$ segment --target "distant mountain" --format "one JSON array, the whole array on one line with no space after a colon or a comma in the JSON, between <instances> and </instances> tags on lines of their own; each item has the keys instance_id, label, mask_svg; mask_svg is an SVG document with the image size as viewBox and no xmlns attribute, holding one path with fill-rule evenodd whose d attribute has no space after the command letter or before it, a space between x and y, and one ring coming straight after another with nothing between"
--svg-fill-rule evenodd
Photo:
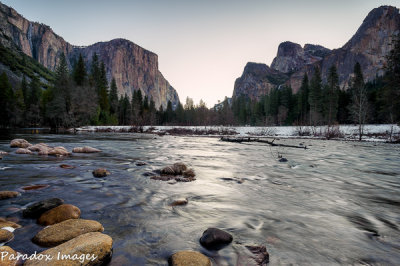
<instances>
[{"instance_id":1,"label":"distant mountain","mask_svg":"<svg viewBox=\"0 0 400 266\"><path fill-rule=\"evenodd\" d=\"M34 59L49 70L55 70L62 53L66 55L69 66L75 61L81 52L89 64L92 56L96 52L101 60L105 63L108 81L115 77L119 95L126 95L131 96L133 91L138 89L142 90L143 94L153 98L157 107L161 105L165 108L168 101L172 102L173 106L177 106L179 99L178 95L174 88L171 86L158 69L158 59L157 55L137 45L130 41L122 39L117 39L106 42L101 42L85 47L80 47L74 46L67 42L61 37L54 33L52 29L48 26L27 20L13 9L5 5L0 2L0 45L9 52L17 54L21 52ZM6 62L0 58L0 70L5 71L11 75L11 80L17 80L22 78L21 73L12 70Z\"/></svg>"},{"instance_id":2,"label":"distant mountain","mask_svg":"<svg viewBox=\"0 0 400 266\"><path fill-rule=\"evenodd\" d=\"M372 10L367 16L353 37L342 47L338 49L330 50L319 45L306 44L303 48L298 44L290 42L284 42L279 45L277 54L270 67L265 64L248 63L245 68L241 77L235 81L233 96L246 95L252 98L257 98L266 93L272 88L281 85L290 85L295 93L300 87L303 76L306 72L310 78L317 65L321 70L323 81L327 81L328 69L333 65L337 66L340 86L343 90L348 88L355 63L360 62L365 80L370 81L384 73L383 68L386 60L385 58L391 49L391 43L394 36L400 34L400 18L399 9L391 6L382 6ZM257 65L257 71L253 70L255 65Z\"/></svg>"}]
</instances>

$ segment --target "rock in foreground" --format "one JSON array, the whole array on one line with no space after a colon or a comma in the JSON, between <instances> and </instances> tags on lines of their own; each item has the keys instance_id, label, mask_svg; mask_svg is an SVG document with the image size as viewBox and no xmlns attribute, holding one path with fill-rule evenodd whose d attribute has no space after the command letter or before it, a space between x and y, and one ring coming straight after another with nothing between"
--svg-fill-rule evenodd
<instances>
[{"instance_id":1,"label":"rock in foreground","mask_svg":"<svg viewBox=\"0 0 400 266\"><path fill-rule=\"evenodd\" d=\"M92 173L94 177L106 177L107 175L111 175L109 174L111 173L104 168L99 168L95 170Z\"/></svg>"},{"instance_id":2,"label":"rock in foreground","mask_svg":"<svg viewBox=\"0 0 400 266\"><path fill-rule=\"evenodd\" d=\"M102 263L106 263L111 258L112 252L112 246L113 242L111 237L99 232L91 232L79 236L53 248L44 251L39 254L51 256L53 259L49 261L41 260L32 260L26 261L24 265L34 265L43 266L47 265L52 266L67 266L98 265L102 265Z\"/></svg>"},{"instance_id":3,"label":"rock in foreground","mask_svg":"<svg viewBox=\"0 0 400 266\"><path fill-rule=\"evenodd\" d=\"M80 235L85 234L91 232L103 232L104 230L103 226L98 222L93 220L75 219L71 219L52 225L43 229L39 232L36 235L33 239L33 242L39 245L47 247L53 247L68 241Z\"/></svg>"},{"instance_id":4,"label":"rock in foreground","mask_svg":"<svg viewBox=\"0 0 400 266\"><path fill-rule=\"evenodd\" d=\"M230 243L231 243L233 239L231 234L217 228L209 228L205 231L204 231L202 236L200 240L201 245L208 249L213 250L217 250L221 249Z\"/></svg>"},{"instance_id":5,"label":"rock in foreground","mask_svg":"<svg viewBox=\"0 0 400 266\"><path fill-rule=\"evenodd\" d=\"M97 153L102 151L100 150L89 146L86 146L82 147L77 147L72 150L73 153Z\"/></svg>"},{"instance_id":6,"label":"rock in foreground","mask_svg":"<svg viewBox=\"0 0 400 266\"><path fill-rule=\"evenodd\" d=\"M0 191L0 200L12 198L16 197L20 195L20 193L15 191Z\"/></svg>"},{"instance_id":7,"label":"rock in foreground","mask_svg":"<svg viewBox=\"0 0 400 266\"><path fill-rule=\"evenodd\" d=\"M10 147L15 148L27 148L32 145L27 141L24 139L13 139L10 143Z\"/></svg>"},{"instance_id":8,"label":"rock in foreground","mask_svg":"<svg viewBox=\"0 0 400 266\"><path fill-rule=\"evenodd\" d=\"M0 243L6 243L10 241L14 238L14 234L11 232L7 230L1 229L0 230ZM1 266L1 262L0 264Z\"/></svg>"},{"instance_id":9,"label":"rock in foreground","mask_svg":"<svg viewBox=\"0 0 400 266\"><path fill-rule=\"evenodd\" d=\"M17 252L8 246L4 246L0 247L0 254L3 255L4 253L4 257L0 257L0 265L3 266L13 266L17 265L17 260L14 258L17 258Z\"/></svg>"},{"instance_id":10,"label":"rock in foreground","mask_svg":"<svg viewBox=\"0 0 400 266\"><path fill-rule=\"evenodd\" d=\"M81 212L79 208L73 205L69 204L63 204L59 206L47 211L48 212L43 213L38 220L38 223L42 225L52 225L58 223L71 219L78 219L80 216Z\"/></svg>"},{"instance_id":11,"label":"rock in foreground","mask_svg":"<svg viewBox=\"0 0 400 266\"><path fill-rule=\"evenodd\" d=\"M174 266L211 266L211 262L209 258L202 254L198 252L194 251L179 251L171 256L169 260L169 265Z\"/></svg>"},{"instance_id":12,"label":"rock in foreground","mask_svg":"<svg viewBox=\"0 0 400 266\"><path fill-rule=\"evenodd\" d=\"M26 218L37 218L47 211L52 209L63 204L64 200L57 198L51 198L49 199L43 200L32 204L27 207L23 212L23 216Z\"/></svg>"}]
</instances>

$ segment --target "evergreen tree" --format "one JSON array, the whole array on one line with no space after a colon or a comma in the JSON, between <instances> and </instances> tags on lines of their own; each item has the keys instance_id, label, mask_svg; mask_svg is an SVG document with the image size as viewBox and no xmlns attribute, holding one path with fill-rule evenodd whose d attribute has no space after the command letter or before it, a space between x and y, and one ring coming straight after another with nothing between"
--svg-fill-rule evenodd
<instances>
[{"instance_id":1,"label":"evergreen tree","mask_svg":"<svg viewBox=\"0 0 400 266\"><path fill-rule=\"evenodd\" d=\"M24 74L23 77L21 84L21 90L23 95L24 105L27 106L28 104L28 85Z\"/></svg>"},{"instance_id":2,"label":"evergreen tree","mask_svg":"<svg viewBox=\"0 0 400 266\"><path fill-rule=\"evenodd\" d=\"M108 90L107 92L108 86L108 82L107 80L105 66L103 62L101 62L100 69L100 74L97 86L98 86L99 96L99 105L102 111L106 113L108 113L110 108L108 98Z\"/></svg>"},{"instance_id":3,"label":"evergreen tree","mask_svg":"<svg viewBox=\"0 0 400 266\"><path fill-rule=\"evenodd\" d=\"M298 95L298 108L299 114L300 124L304 125L306 122L306 118L308 113L310 109L310 106L308 101L309 93L309 85L308 76L306 72L303 77L302 84L299 90Z\"/></svg>"},{"instance_id":4,"label":"evergreen tree","mask_svg":"<svg viewBox=\"0 0 400 266\"><path fill-rule=\"evenodd\" d=\"M78 61L75 66L73 72L73 77L76 85L81 86L83 86L86 80L87 74L85 64L83 59L82 54L79 54L79 58Z\"/></svg>"},{"instance_id":5,"label":"evergreen tree","mask_svg":"<svg viewBox=\"0 0 400 266\"><path fill-rule=\"evenodd\" d=\"M109 98L110 112L111 115L115 115L117 113L118 105L118 94L116 82L114 78L113 78L111 83L110 90Z\"/></svg>"},{"instance_id":6,"label":"evergreen tree","mask_svg":"<svg viewBox=\"0 0 400 266\"><path fill-rule=\"evenodd\" d=\"M313 76L312 77L310 83L310 87L308 100L310 107L310 125L316 126L320 118L321 108L321 96L322 82L321 75L319 67L315 67Z\"/></svg>"},{"instance_id":7,"label":"evergreen tree","mask_svg":"<svg viewBox=\"0 0 400 266\"><path fill-rule=\"evenodd\" d=\"M336 120L338 108L339 86L339 80L336 68L333 64L329 69L329 71L327 79L327 86L325 86L324 94L325 98L325 102L324 106L325 112L325 118L327 122L329 132L329 128L333 123Z\"/></svg>"},{"instance_id":8,"label":"evergreen tree","mask_svg":"<svg viewBox=\"0 0 400 266\"><path fill-rule=\"evenodd\" d=\"M4 71L0 76L0 107L1 105L0 112L0 126L4 127L9 126L12 124L13 115L14 107L14 96L12 88L10 83L9 82L8 77Z\"/></svg>"},{"instance_id":9,"label":"evergreen tree","mask_svg":"<svg viewBox=\"0 0 400 266\"><path fill-rule=\"evenodd\" d=\"M100 74L100 66L98 57L96 53L94 53L92 57L91 65L90 70L90 85L94 87L96 87L97 90L99 86ZM99 94L99 91L96 92Z\"/></svg>"}]
</instances>

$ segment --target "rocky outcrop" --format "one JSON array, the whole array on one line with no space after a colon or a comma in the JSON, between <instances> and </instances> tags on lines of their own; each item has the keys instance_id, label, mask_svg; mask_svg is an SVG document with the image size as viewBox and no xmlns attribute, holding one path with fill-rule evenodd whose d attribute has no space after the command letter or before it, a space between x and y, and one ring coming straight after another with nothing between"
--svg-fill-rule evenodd
<instances>
[{"instance_id":1,"label":"rocky outcrop","mask_svg":"<svg viewBox=\"0 0 400 266\"><path fill-rule=\"evenodd\" d=\"M353 37L342 47L338 49L330 50L319 45L306 44L303 48L298 44L290 42L284 42L279 45L277 55L273 61L270 68L267 65L261 64L248 63L241 77L235 81L233 97L243 94L253 99L258 98L268 92L272 87L276 87L280 85L290 85L295 93L300 87L303 76L306 72L310 77L313 74L315 67L320 67L323 82L326 82L329 69L334 64L337 69L341 89L347 89L349 86L355 63L359 62L363 71L363 74L366 81L371 81L377 76L383 75L386 58L391 49L391 43L394 35L400 35L400 18L399 9L391 6L382 6L372 10L367 16ZM255 68L259 71L251 70ZM274 74L272 70L276 71Z\"/></svg>"},{"instance_id":2,"label":"rocky outcrop","mask_svg":"<svg viewBox=\"0 0 400 266\"><path fill-rule=\"evenodd\" d=\"M273 88L285 82L289 77L285 74L280 72L269 67L265 64L255 63L250 62L246 65L241 78L236 79L234 87L233 98L243 95L247 96L252 99L257 99L262 96L266 94Z\"/></svg>"},{"instance_id":3,"label":"rocky outcrop","mask_svg":"<svg viewBox=\"0 0 400 266\"><path fill-rule=\"evenodd\" d=\"M133 90L141 90L143 94L154 100L157 108L161 105L165 108L170 100L175 108L179 102L179 98L177 93L164 77L158 69L158 56L150 51L146 50L130 41L122 39L117 39L106 42L101 42L85 47L80 47L74 46L67 42L61 37L54 33L52 29L47 25L31 22L19 14L13 9L5 5L0 3L0 42L3 46L14 49L19 49L27 55L35 59L44 66L51 70L55 69L63 52L66 56L70 68L72 63L81 53L89 65L93 54L97 53L100 60L103 60L105 64L107 77L110 82L114 76L118 89L119 96L127 95L131 97Z\"/></svg>"}]
</instances>

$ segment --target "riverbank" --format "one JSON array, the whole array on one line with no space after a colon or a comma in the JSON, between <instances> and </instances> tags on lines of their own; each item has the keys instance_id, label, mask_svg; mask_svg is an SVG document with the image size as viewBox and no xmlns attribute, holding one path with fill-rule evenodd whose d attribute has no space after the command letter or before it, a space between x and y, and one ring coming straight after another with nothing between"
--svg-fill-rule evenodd
<instances>
[{"instance_id":1,"label":"riverbank","mask_svg":"<svg viewBox=\"0 0 400 266\"><path fill-rule=\"evenodd\" d=\"M88 126L70 129L71 132L116 132L121 133L125 132L144 133L149 133L161 135L174 135L197 136L229 136L252 137L268 137L291 138L320 139L355 140L359 140L358 125L339 125L328 128L327 126L308 127L310 126L285 126L263 127L252 127L248 126L242 127L216 126L144 126L140 127L136 126ZM365 125L362 140L367 141L396 142L400 140L400 126L393 124L382 124L378 125Z\"/></svg>"}]
</instances>

